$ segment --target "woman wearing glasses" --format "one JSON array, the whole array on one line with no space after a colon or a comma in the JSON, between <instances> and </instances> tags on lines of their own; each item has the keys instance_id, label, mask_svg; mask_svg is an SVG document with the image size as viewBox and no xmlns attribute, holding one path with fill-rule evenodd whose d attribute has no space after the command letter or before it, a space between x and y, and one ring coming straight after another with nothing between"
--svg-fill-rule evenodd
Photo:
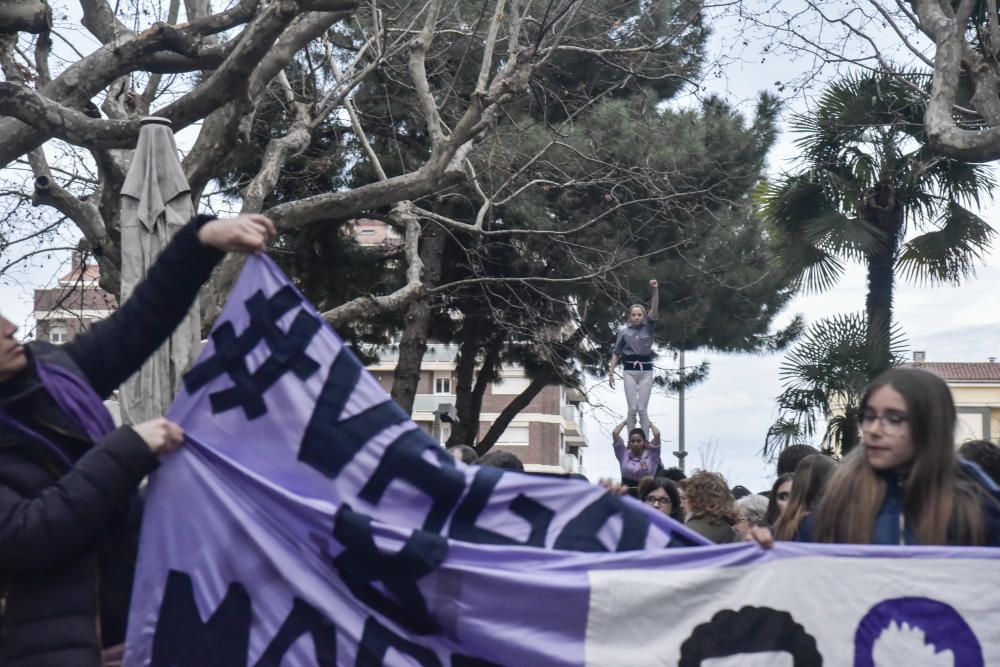
<instances>
[{"instance_id":1,"label":"woman wearing glasses","mask_svg":"<svg viewBox=\"0 0 1000 667\"><path fill-rule=\"evenodd\" d=\"M877 377L866 390L859 410L862 445L849 454L832 478L819 509L804 522L799 539L816 542L877 544L1000 545L1000 505L997 500L997 488L981 471L956 457L953 438L956 412L949 388L941 378L919 368L895 368Z\"/></svg>"},{"instance_id":2,"label":"woman wearing glasses","mask_svg":"<svg viewBox=\"0 0 1000 667\"><path fill-rule=\"evenodd\" d=\"M678 488L674 481L664 477L656 477L648 476L641 480L638 487L639 498L652 507L680 522L684 521Z\"/></svg>"},{"instance_id":3,"label":"woman wearing glasses","mask_svg":"<svg viewBox=\"0 0 1000 667\"><path fill-rule=\"evenodd\" d=\"M768 497L768 506L766 517L768 526L774 526L787 506L791 496L794 482L794 473L785 473L780 475L773 484L770 495Z\"/></svg>"}]
</instances>

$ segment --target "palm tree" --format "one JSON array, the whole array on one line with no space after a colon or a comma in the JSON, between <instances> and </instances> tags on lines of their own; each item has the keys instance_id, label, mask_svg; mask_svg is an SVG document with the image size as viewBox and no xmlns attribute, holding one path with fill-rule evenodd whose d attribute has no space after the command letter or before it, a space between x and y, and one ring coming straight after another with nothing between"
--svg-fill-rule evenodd
<instances>
[{"instance_id":1,"label":"palm tree","mask_svg":"<svg viewBox=\"0 0 1000 667\"><path fill-rule=\"evenodd\" d=\"M900 331L895 326L888 341L872 340L866 317L859 313L823 318L811 326L786 356L780 368L784 391L776 398L780 415L767 434L762 454L771 456L788 446L813 437L816 432L817 417L822 417L826 423L823 441L827 449L844 454L850 451L858 440L858 408L864 389L873 373L873 369L884 364L882 357L886 348L890 351L890 366L902 363L904 342Z\"/></svg>"},{"instance_id":2,"label":"palm tree","mask_svg":"<svg viewBox=\"0 0 1000 667\"><path fill-rule=\"evenodd\" d=\"M922 122L929 76L867 73L844 78L827 88L813 113L794 116L790 126L801 135L796 142L804 168L769 185L763 195L763 211L780 246L782 259L799 275L800 287L817 291L831 287L843 272L846 261L863 261L867 269L866 321L869 341L882 351L871 370L873 375L889 367L894 284L898 274L915 281L933 281L957 283L973 273L996 232L967 207L979 205L981 196L989 197L994 181L986 168L949 159L930 151Z\"/></svg>"}]
</instances>

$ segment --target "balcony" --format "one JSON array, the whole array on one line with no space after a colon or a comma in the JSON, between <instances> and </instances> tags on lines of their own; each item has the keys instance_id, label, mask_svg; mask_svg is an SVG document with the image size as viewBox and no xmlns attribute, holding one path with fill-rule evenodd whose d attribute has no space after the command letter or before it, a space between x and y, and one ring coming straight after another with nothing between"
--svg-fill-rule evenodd
<instances>
[{"instance_id":1,"label":"balcony","mask_svg":"<svg viewBox=\"0 0 1000 667\"><path fill-rule=\"evenodd\" d=\"M413 413L431 413L438 409L439 405L444 404L448 404L455 405L457 397L453 394L416 394L414 398L413 409Z\"/></svg>"},{"instance_id":2,"label":"balcony","mask_svg":"<svg viewBox=\"0 0 1000 667\"><path fill-rule=\"evenodd\" d=\"M422 363L435 362L441 362L454 363L457 357L458 351L458 345L432 343L428 345ZM398 359L399 355L398 346L393 345L385 348L379 352L379 361L385 363L395 363Z\"/></svg>"}]
</instances>

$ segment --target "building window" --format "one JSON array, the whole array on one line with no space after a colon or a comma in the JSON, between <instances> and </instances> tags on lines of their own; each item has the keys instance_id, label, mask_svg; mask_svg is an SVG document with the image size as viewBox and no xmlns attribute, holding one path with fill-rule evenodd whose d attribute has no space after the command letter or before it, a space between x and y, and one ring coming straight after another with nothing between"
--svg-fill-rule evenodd
<instances>
[{"instance_id":1,"label":"building window","mask_svg":"<svg viewBox=\"0 0 1000 667\"><path fill-rule=\"evenodd\" d=\"M434 391L435 394L452 394L452 381L451 377L436 377Z\"/></svg>"},{"instance_id":2,"label":"building window","mask_svg":"<svg viewBox=\"0 0 1000 667\"><path fill-rule=\"evenodd\" d=\"M49 330L49 342L56 344L62 344L68 341L68 331L63 327L54 327Z\"/></svg>"},{"instance_id":3,"label":"building window","mask_svg":"<svg viewBox=\"0 0 1000 667\"><path fill-rule=\"evenodd\" d=\"M521 375L520 377L506 377L492 385L491 393L495 395L516 395L521 393L530 385L530 379Z\"/></svg>"},{"instance_id":4,"label":"building window","mask_svg":"<svg viewBox=\"0 0 1000 667\"><path fill-rule=\"evenodd\" d=\"M529 443L529 427L526 425L522 426L508 426L498 439L497 444L509 446L527 446Z\"/></svg>"}]
</instances>

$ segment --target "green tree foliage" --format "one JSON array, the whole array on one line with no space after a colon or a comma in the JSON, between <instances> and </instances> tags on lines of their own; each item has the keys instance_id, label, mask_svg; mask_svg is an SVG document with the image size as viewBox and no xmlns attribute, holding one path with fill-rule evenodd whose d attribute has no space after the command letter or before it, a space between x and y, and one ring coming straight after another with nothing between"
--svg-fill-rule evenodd
<instances>
[{"instance_id":1,"label":"green tree foliage","mask_svg":"<svg viewBox=\"0 0 1000 667\"><path fill-rule=\"evenodd\" d=\"M482 396L488 382L500 379L504 363L523 365L532 381L522 403L548 384L579 385L582 371L603 369L629 303L646 299L650 277L662 281L658 337L663 345L693 349L704 346L727 351L758 351L783 346L797 329L772 333L771 323L793 294L788 275L774 269L772 248L751 206L750 193L758 183L776 131L777 103L764 95L750 120L717 98L686 109L668 103L701 68L706 32L699 0L662 0L638 3L589 2L579 6L568 37L574 47L555 51L532 77L529 96L510 106L469 157L471 181L417 201L426 231L439 224L444 246L430 257L441 274L411 313L351 324L347 334L356 341L381 342L389 331L456 344L460 351L455 381L461 426L452 429L454 442L475 442ZM406 54L391 57L357 89L352 99L364 127L364 139L342 116L317 129L299 168L282 175L273 197L294 197L311 187L351 187L409 172L425 162L431 149L421 109L406 73ZM307 229L281 239L288 266L311 299L332 307L359 293L378 293L403 281L404 264L391 253L376 257L362 255L332 223L320 231ZM428 81L446 126L457 124L479 73L490 3L455 2L446 20L452 29L439 29L427 61ZM262 140L290 121L279 90L266 112L257 114L253 130ZM332 75L315 59L288 76L296 95L307 101L314 78ZM334 27L329 39L346 50L359 43L347 23ZM417 9L409 4L381 6L399 26ZM545 21L530 27L536 40L549 28ZM501 434L494 430L480 442L482 452ZM370 217L391 221L388 210L371 210ZM509 53L493 53L493 68L500 67ZM429 306L430 318L410 317ZM379 159L371 161L365 142Z\"/></svg>"},{"instance_id":2,"label":"green tree foliage","mask_svg":"<svg viewBox=\"0 0 1000 667\"><path fill-rule=\"evenodd\" d=\"M812 438L817 432L817 420L826 424L822 440L830 451L846 454L858 443L858 409L864 390L875 370L884 366L884 349L890 350L889 364L893 366L903 363L905 341L898 327L893 329L888 341L871 340L865 314L847 314L824 318L811 325L787 354L781 366L783 389L777 400L780 415L768 432L763 450L765 456L772 457L786 447Z\"/></svg>"},{"instance_id":3,"label":"green tree foliage","mask_svg":"<svg viewBox=\"0 0 1000 667\"><path fill-rule=\"evenodd\" d=\"M837 282L848 261L861 261L867 268L866 319L871 342L882 345L881 362L872 367L873 374L889 367L894 284L898 275L911 280L957 283L971 275L996 234L990 226L970 209L989 197L994 181L987 169L943 157L929 149L923 125L926 77L858 73L829 86L812 113L795 116L791 125L800 135L796 143L802 154L803 168L770 184L763 198L763 206L784 261L806 289L825 290Z\"/></svg>"}]
</instances>

